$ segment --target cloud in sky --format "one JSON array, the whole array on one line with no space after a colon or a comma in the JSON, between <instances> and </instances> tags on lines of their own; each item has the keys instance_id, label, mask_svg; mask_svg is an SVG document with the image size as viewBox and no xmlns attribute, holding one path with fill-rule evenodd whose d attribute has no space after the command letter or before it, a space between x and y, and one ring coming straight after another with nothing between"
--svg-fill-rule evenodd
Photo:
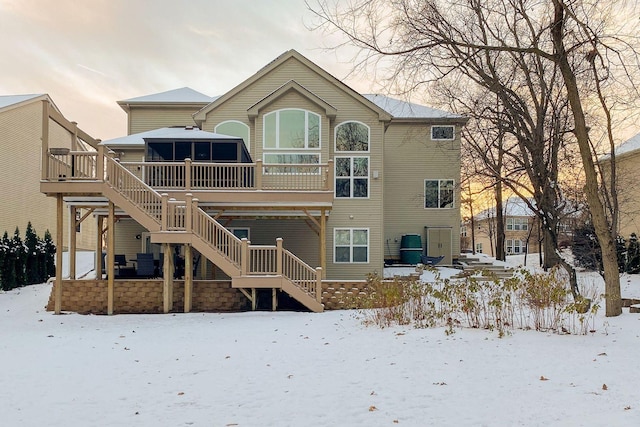
<instances>
[{"instance_id":1,"label":"cloud in sky","mask_svg":"<svg viewBox=\"0 0 640 427\"><path fill-rule=\"evenodd\" d=\"M303 0L281 0L272 2L253 0L92 0L88 1L66 0L0 0L0 94L49 93L67 118L78 122L79 126L96 138L107 139L126 134L126 114L117 106L116 101L187 86L211 96L223 94L250 76L286 50L295 49L340 79L347 77L351 68L347 57L341 58L322 49L330 43L322 33L309 31L306 27L313 19ZM352 76L344 81L358 91L368 91L371 85Z\"/></svg>"}]
</instances>

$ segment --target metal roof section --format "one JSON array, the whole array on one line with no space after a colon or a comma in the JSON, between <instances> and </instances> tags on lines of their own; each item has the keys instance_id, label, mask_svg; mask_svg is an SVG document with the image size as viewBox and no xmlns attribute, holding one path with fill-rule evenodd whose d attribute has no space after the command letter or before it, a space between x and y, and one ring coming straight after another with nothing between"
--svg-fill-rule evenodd
<instances>
[{"instance_id":1,"label":"metal roof section","mask_svg":"<svg viewBox=\"0 0 640 427\"><path fill-rule=\"evenodd\" d=\"M189 127L166 127L108 140L102 141L101 144L110 147L144 147L146 139L199 140L222 140L220 139L237 140L241 138L201 130L197 127L187 126Z\"/></svg>"}]
</instances>

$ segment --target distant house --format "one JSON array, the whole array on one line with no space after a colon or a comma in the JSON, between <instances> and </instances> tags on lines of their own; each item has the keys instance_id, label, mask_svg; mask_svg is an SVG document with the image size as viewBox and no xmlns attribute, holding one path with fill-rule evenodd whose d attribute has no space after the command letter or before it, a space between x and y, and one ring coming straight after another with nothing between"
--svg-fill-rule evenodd
<instances>
[{"instance_id":1,"label":"distant house","mask_svg":"<svg viewBox=\"0 0 640 427\"><path fill-rule=\"evenodd\" d=\"M531 210L522 199L515 197L510 197L504 203L505 254L519 254L527 252L539 252L539 236L535 214ZM493 256L495 255L496 233L496 211L494 206L481 212L474 217L475 232L476 252L483 253Z\"/></svg>"},{"instance_id":2,"label":"distant house","mask_svg":"<svg viewBox=\"0 0 640 427\"><path fill-rule=\"evenodd\" d=\"M23 238L29 220L38 235L42 238L47 228L55 238L57 228L56 219L56 200L47 197L40 192L41 163L40 158L43 121L43 101L48 102L54 112L61 113L47 94L30 94L26 95L10 95L0 96L0 185L2 189L2 200L0 204L0 235L6 230L11 237L17 226ZM68 246L71 229L79 229L77 243L79 249L95 249L95 220L75 226L70 223L69 210L65 209L63 221L67 232L64 236L64 247ZM49 135L52 146L72 148L72 137L67 133L61 131L54 121L48 119ZM79 207L74 213L80 219L87 211Z\"/></svg>"},{"instance_id":3,"label":"distant house","mask_svg":"<svg viewBox=\"0 0 640 427\"><path fill-rule=\"evenodd\" d=\"M126 286L136 304L126 306L128 311L175 311L174 300L184 303L183 311L220 309L223 300L231 302L223 309L238 309L238 303L249 300L253 309L265 298L275 310L284 295L313 311L336 306L345 290L361 287L367 274L382 271L386 261L418 263L421 255L444 257L442 264L451 264L459 254L460 200L460 130L468 118L381 95L361 95L294 50L286 52L222 96L212 98L187 88L118 101L128 116L128 135L100 143L96 159L98 174L86 169L81 176L61 183L51 176L42 186L43 192L78 204L95 202L99 228L115 231L106 238L107 264L114 253L132 261L124 271L140 270L139 253L150 253L163 279L147 280L146 298L139 297L135 282L111 281L119 273L107 265L107 279L88 285L92 293L102 289L111 298L98 308L86 304L83 311L123 312L117 289ZM59 294L58 309L69 305ZM62 286L88 287L76 281ZM53 153L48 162L60 161Z\"/></svg>"},{"instance_id":4,"label":"distant house","mask_svg":"<svg viewBox=\"0 0 640 427\"><path fill-rule=\"evenodd\" d=\"M520 197L510 197L503 204L504 208L503 217L505 222L504 226L505 234L505 254L539 253L542 243L541 239L542 233L539 226L539 221L536 215ZM495 206L483 211L474 217L476 252L495 255L496 233L496 212ZM568 210L560 219L557 232L558 240L558 246L563 247L571 244L574 229L578 220L578 214ZM471 233L467 229L466 236ZM535 201L531 201L535 206Z\"/></svg>"},{"instance_id":5,"label":"distant house","mask_svg":"<svg viewBox=\"0 0 640 427\"><path fill-rule=\"evenodd\" d=\"M617 175L617 181L616 186L619 206L618 227L618 234L626 239L633 233L640 234L640 136L639 133L615 148ZM611 156L607 155L598 160L606 174L610 169L610 164Z\"/></svg>"}]
</instances>

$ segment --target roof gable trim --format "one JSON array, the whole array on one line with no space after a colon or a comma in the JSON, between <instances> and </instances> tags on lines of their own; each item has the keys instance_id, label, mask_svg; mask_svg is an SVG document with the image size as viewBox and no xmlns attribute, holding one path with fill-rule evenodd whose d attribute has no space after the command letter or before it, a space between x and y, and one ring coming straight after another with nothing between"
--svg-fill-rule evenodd
<instances>
[{"instance_id":1,"label":"roof gable trim","mask_svg":"<svg viewBox=\"0 0 640 427\"><path fill-rule=\"evenodd\" d=\"M337 109L327 102L295 81L291 80L286 83L247 109L248 116L252 121L257 117L260 111L286 94L292 92L296 92L316 105L325 111L327 117L332 120L337 116Z\"/></svg>"}]
</instances>

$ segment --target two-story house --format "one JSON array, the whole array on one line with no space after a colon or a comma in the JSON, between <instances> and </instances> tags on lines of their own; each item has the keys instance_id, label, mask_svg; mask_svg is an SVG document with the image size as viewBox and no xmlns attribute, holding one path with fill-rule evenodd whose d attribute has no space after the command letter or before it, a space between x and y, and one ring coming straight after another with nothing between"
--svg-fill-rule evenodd
<instances>
[{"instance_id":1,"label":"two-story house","mask_svg":"<svg viewBox=\"0 0 640 427\"><path fill-rule=\"evenodd\" d=\"M213 308L199 299L209 292L225 292L246 297L255 309L260 295L270 290L274 310L282 294L317 312L332 305L333 291L349 281L355 290L368 273L381 273L386 259L401 259L403 236L418 236L419 251L430 256L444 256L443 263L450 264L459 253L459 226L460 128L467 122L465 117L383 96L359 94L294 50L285 53L220 97L211 98L187 88L119 101L119 105L127 112L129 135L100 143L94 170L83 170L64 181L43 180L41 191L79 205L94 204L106 252L106 279L98 280L107 298L99 301L87 311L114 312L137 309L124 303L114 265L116 253L131 261L141 253L151 254L163 279L145 279L145 286L155 287L156 305L141 311L174 310L174 301L184 302L184 311ZM58 285L52 298L57 312L68 305ZM126 285L131 298L138 299L143 285ZM45 162L69 162L73 160L46 154Z\"/></svg>"},{"instance_id":2,"label":"two-story house","mask_svg":"<svg viewBox=\"0 0 640 427\"><path fill-rule=\"evenodd\" d=\"M0 95L0 183L3 197L0 206L0 237L6 230L11 237L17 226L23 237L29 221L41 238L48 229L53 237L57 233L56 210L56 201L41 193L38 179L41 174L41 163L38 159L42 148L41 142L43 121L50 130L49 138L53 146L71 149L73 137L56 123L56 119L64 120L62 114L48 94L27 94L23 95ZM80 219L89 212L82 209L65 209L62 219L66 230L63 236L63 242L59 247L68 247L71 240L77 242L77 249L93 250L95 243L95 222L90 221L80 225ZM43 102L47 102L50 107L53 118L45 117ZM86 146L79 144L72 146L77 150L86 150Z\"/></svg>"}]
</instances>

